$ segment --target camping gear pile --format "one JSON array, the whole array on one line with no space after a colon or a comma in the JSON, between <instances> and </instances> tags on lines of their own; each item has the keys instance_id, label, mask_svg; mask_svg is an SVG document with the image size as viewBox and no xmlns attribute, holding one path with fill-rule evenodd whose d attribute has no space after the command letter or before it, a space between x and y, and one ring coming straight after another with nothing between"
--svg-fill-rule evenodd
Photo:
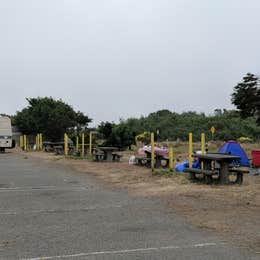
<instances>
[{"instance_id":1,"label":"camping gear pile","mask_svg":"<svg viewBox=\"0 0 260 260\"><path fill-rule=\"evenodd\" d=\"M189 162L180 163L176 165L175 170L178 172L185 172L190 174L190 176L193 176L193 179L197 179L196 174L202 175L205 180L208 180L207 183L212 183L213 179L223 184L233 183L242 184L243 180L243 174L249 172L250 163L245 151L243 149L236 141L231 140L223 144L219 149L217 153L208 153L204 154L198 153L194 153L192 165L191 168ZM260 163L260 151L255 157L255 164ZM233 175L235 180L231 179Z\"/></svg>"},{"instance_id":2,"label":"camping gear pile","mask_svg":"<svg viewBox=\"0 0 260 260\"><path fill-rule=\"evenodd\" d=\"M225 143L219 148L218 153L225 154L227 154L235 156L238 156L242 159L239 161L233 161L232 164L233 166L237 166L250 167L250 163L245 151L244 150L238 142L231 140ZM176 164L175 171L179 172L183 172L185 170L184 169L189 167L189 163L187 162ZM255 164L260 166L260 151L257 152L259 153L255 153ZM199 165L197 161L194 161L192 164L192 168L200 168L200 163Z\"/></svg>"},{"instance_id":3,"label":"camping gear pile","mask_svg":"<svg viewBox=\"0 0 260 260\"><path fill-rule=\"evenodd\" d=\"M154 149L154 151L155 155L162 156L168 156L169 154L169 150L167 148L155 146ZM143 147L138 150L138 154L144 155L145 154L148 152L149 153L151 153L151 146L145 146Z\"/></svg>"}]
</instances>

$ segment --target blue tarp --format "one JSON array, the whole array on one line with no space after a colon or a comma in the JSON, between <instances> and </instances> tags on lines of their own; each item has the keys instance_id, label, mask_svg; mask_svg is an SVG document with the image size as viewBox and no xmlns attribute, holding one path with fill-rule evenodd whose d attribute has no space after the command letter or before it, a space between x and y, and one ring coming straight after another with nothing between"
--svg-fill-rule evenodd
<instances>
[{"instance_id":1,"label":"blue tarp","mask_svg":"<svg viewBox=\"0 0 260 260\"><path fill-rule=\"evenodd\" d=\"M188 168L189 166L189 162L182 162L184 163L180 163L176 165L175 170L177 172L183 172L185 168ZM200 168L200 163L198 162L193 162L192 164L192 168Z\"/></svg>"},{"instance_id":2,"label":"blue tarp","mask_svg":"<svg viewBox=\"0 0 260 260\"><path fill-rule=\"evenodd\" d=\"M220 147L218 152L221 153L225 153L230 154L236 156L240 156L241 158L240 165L243 166L249 167L250 165L248 158L245 152L241 146L235 141L228 141Z\"/></svg>"}]
</instances>

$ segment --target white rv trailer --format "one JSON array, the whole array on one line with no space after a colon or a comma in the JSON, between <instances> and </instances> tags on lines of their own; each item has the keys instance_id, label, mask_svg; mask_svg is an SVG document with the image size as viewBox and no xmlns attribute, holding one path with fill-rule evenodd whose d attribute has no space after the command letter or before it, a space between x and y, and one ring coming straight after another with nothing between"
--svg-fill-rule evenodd
<instances>
[{"instance_id":1,"label":"white rv trailer","mask_svg":"<svg viewBox=\"0 0 260 260\"><path fill-rule=\"evenodd\" d=\"M1 117L0 115L0 152L5 152L5 149L8 148L12 148L12 131L11 122L10 118L6 117Z\"/></svg>"}]
</instances>

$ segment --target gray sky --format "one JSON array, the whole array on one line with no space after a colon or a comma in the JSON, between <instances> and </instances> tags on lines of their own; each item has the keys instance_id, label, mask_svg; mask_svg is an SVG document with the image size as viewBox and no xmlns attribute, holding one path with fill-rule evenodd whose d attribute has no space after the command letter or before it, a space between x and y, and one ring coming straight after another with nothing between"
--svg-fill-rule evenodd
<instances>
[{"instance_id":1,"label":"gray sky","mask_svg":"<svg viewBox=\"0 0 260 260\"><path fill-rule=\"evenodd\" d=\"M26 105L25 97L50 96L62 99L92 117L96 124L101 120L117 121L121 118L144 115L165 108L179 112L190 110L209 113L216 108L231 108L230 95L234 86L246 72L259 73L260 61L260 0L254 0L128 0L0 0L0 88L1 92L0 113L14 113Z\"/></svg>"}]
</instances>

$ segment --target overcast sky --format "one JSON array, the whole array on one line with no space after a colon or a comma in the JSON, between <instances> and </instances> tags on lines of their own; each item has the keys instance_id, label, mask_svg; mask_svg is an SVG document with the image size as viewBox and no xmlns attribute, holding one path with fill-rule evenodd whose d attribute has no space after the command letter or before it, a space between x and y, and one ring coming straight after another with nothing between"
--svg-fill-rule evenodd
<instances>
[{"instance_id":1,"label":"overcast sky","mask_svg":"<svg viewBox=\"0 0 260 260\"><path fill-rule=\"evenodd\" d=\"M0 113L12 114L26 106L25 97L50 96L61 98L75 108L88 114L97 123L102 120L116 121L120 118L137 117L165 108L179 112L190 110L209 113L216 108L231 108L230 95L234 86L246 72L260 73L260 0L254 0L84 0L0 0L0 88L1 92Z\"/></svg>"}]
</instances>

